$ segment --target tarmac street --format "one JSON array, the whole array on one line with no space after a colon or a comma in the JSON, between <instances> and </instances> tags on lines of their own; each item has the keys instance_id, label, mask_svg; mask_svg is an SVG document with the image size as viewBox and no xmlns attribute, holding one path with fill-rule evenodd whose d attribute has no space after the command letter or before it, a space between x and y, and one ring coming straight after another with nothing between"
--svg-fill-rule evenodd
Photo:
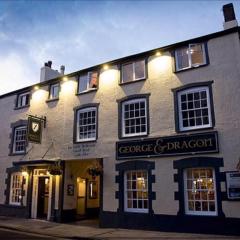
<instances>
[{"instance_id":1,"label":"tarmac street","mask_svg":"<svg viewBox=\"0 0 240 240\"><path fill-rule=\"evenodd\" d=\"M110 228L99 228L97 220L87 220L79 221L67 224L45 221L44 220L30 219L15 218L7 217L0 216L0 239L64 239L87 240L144 240L157 239L161 240L165 239L170 240L234 240L240 240L240 236L209 235L205 234L178 233L174 232L143 231L143 230L116 229Z\"/></svg>"}]
</instances>

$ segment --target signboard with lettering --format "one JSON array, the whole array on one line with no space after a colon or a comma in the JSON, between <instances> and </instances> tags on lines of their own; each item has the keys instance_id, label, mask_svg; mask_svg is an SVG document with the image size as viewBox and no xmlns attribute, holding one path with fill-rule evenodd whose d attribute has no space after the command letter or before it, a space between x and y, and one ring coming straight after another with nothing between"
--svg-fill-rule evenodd
<instances>
[{"instance_id":1,"label":"signboard with lettering","mask_svg":"<svg viewBox=\"0 0 240 240\"><path fill-rule=\"evenodd\" d=\"M227 171L226 176L227 189L228 199L234 200L232 199L239 199L240 201L240 172L234 171L232 172L228 172Z\"/></svg>"},{"instance_id":2,"label":"signboard with lettering","mask_svg":"<svg viewBox=\"0 0 240 240\"><path fill-rule=\"evenodd\" d=\"M40 144L41 143L42 131L42 120L40 118L36 118L32 116L29 116L28 119L28 140L29 142L38 143Z\"/></svg>"},{"instance_id":3,"label":"signboard with lettering","mask_svg":"<svg viewBox=\"0 0 240 240\"><path fill-rule=\"evenodd\" d=\"M185 135L180 135L164 137L154 138L150 138L138 140L126 141L121 141L116 143L116 158L119 160L133 158L163 157L168 156L181 155L194 154L211 153L215 153L219 152L218 141L218 136L216 131L208 132L195 134Z\"/></svg>"}]
</instances>

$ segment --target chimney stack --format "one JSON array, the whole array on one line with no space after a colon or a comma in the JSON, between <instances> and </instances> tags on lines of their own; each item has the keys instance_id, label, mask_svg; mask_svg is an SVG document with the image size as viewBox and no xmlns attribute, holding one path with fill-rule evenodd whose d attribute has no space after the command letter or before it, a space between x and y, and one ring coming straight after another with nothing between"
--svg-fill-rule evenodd
<instances>
[{"instance_id":1,"label":"chimney stack","mask_svg":"<svg viewBox=\"0 0 240 240\"><path fill-rule=\"evenodd\" d=\"M235 16L234 7L232 3L228 3L230 4L223 5L222 11L223 9L224 19L225 21L223 25L224 29L224 30L229 29L235 27L239 26L238 25L238 23Z\"/></svg>"},{"instance_id":2,"label":"chimney stack","mask_svg":"<svg viewBox=\"0 0 240 240\"><path fill-rule=\"evenodd\" d=\"M51 68L52 66L52 61L47 61L49 62L45 62L43 67L41 68L40 73L40 82L42 82L58 77L62 75L58 72L58 71Z\"/></svg>"},{"instance_id":3,"label":"chimney stack","mask_svg":"<svg viewBox=\"0 0 240 240\"><path fill-rule=\"evenodd\" d=\"M64 75L65 70L65 66L63 65L61 65L60 70L60 74L63 75Z\"/></svg>"}]
</instances>

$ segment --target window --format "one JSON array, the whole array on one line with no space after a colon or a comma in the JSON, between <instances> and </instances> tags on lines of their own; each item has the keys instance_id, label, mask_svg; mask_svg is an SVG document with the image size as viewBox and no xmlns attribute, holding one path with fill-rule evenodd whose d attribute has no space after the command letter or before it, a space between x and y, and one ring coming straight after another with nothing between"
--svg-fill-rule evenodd
<instances>
[{"instance_id":1,"label":"window","mask_svg":"<svg viewBox=\"0 0 240 240\"><path fill-rule=\"evenodd\" d=\"M54 84L50 85L50 92L49 99L58 99L59 97L60 86L58 82L57 84Z\"/></svg>"},{"instance_id":2,"label":"window","mask_svg":"<svg viewBox=\"0 0 240 240\"><path fill-rule=\"evenodd\" d=\"M214 170L211 168L194 168L190 169L186 169L184 175L185 181L184 179L185 199L185 213L195 215L217 215L216 198L216 194L215 179Z\"/></svg>"},{"instance_id":3,"label":"window","mask_svg":"<svg viewBox=\"0 0 240 240\"><path fill-rule=\"evenodd\" d=\"M147 171L141 170L137 170L139 171L127 171L125 174L125 194L124 192L125 200L125 211L134 212L148 212L148 175Z\"/></svg>"},{"instance_id":4,"label":"window","mask_svg":"<svg viewBox=\"0 0 240 240\"><path fill-rule=\"evenodd\" d=\"M177 72L179 70L181 70L196 67L206 64L206 52L205 45L203 44L189 44L188 46L180 48L175 51L176 67Z\"/></svg>"},{"instance_id":5,"label":"window","mask_svg":"<svg viewBox=\"0 0 240 240\"><path fill-rule=\"evenodd\" d=\"M13 153L25 153L26 149L26 136L27 130L26 126L23 126L15 128L14 133L13 151Z\"/></svg>"},{"instance_id":6,"label":"window","mask_svg":"<svg viewBox=\"0 0 240 240\"><path fill-rule=\"evenodd\" d=\"M147 133L147 113L146 100L147 99L143 98L141 99L137 99L126 101L122 103L122 136L125 137L131 136L146 135Z\"/></svg>"},{"instance_id":7,"label":"window","mask_svg":"<svg viewBox=\"0 0 240 240\"><path fill-rule=\"evenodd\" d=\"M92 71L94 72L89 72L85 74L81 75L80 76L79 78L78 93L86 92L92 90L97 89L98 85L98 72L96 72Z\"/></svg>"},{"instance_id":8,"label":"window","mask_svg":"<svg viewBox=\"0 0 240 240\"><path fill-rule=\"evenodd\" d=\"M30 94L28 91L27 93L19 94L17 98L17 108L24 107L24 106L28 106L30 102Z\"/></svg>"},{"instance_id":9,"label":"window","mask_svg":"<svg viewBox=\"0 0 240 240\"><path fill-rule=\"evenodd\" d=\"M211 111L212 111L210 103L209 87L204 86L206 87L196 87L180 91L179 90L177 98L179 111L178 113L179 123L179 127L181 131L196 129L204 128L208 127L212 127L212 116Z\"/></svg>"},{"instance_id":10,"label":"window","mask_svg":"<svg viewBox=\"0 0 240 240\"><path fill-rule=\"evenodd\" d=\"M21 173L19 172L17 173L13 173L11 176L11 180L10 197L10 204L17 205L21 205L22 194L23 182L23 177Z\"/></svg>"},{"instance_id":11,"label":"window","mask_svg":"<svg viewBox=\"0 0 240 240\"><path fill-rule=\"evenodd\" d=\"M139 61L134 62L130 63L127 63L123 65L122 66L122 74L121 83L129 82L144 79L146 78L146 67L145 60L141 60Z\"/></svg>"},{"instance_id":12,"label":"window","mask_svg":"<svg viewBox=\"0 0 240 240\"><path fill-rule=\"evenodd\" d=\"M77 142L81 142L86 141L96 140L97 122L97 108L95 107L88 107L90 108L79 109L77 112L77 133L76 137Z\"/></svg>"}]
</instances>

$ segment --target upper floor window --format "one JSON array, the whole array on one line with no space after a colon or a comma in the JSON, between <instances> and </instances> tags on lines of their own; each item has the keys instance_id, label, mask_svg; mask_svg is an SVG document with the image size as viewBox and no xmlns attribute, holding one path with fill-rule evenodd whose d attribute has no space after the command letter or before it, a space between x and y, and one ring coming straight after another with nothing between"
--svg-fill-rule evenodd
<instances>
[{"instance_id":1,"label":"upper floor window","mask_svg":"<svg viewBox=\"0 0 240 240\"><path fill-rule=\"evenodd\" d=\"M210 102L211 102L210 97L209 86L205 86L203 87L196 87L185 89L187 90L178 91L177 95L178 107L178 116L179 128L181 131L197 129L209 127L213 126L212 118L212 114L213 110L211 105Z\"/></svg>"},{"instance_id":2,"label":"upper floor window","mask_svg":"<svg viewBox=\"0 0 240 240\"><path fill-rule=\"evenodd\" d=\"M27 141L27 127L25 126L20 126L22 127L17 127L14 129L13 144L13 153L25 153L26 149Z\"/></svg>"},{"instance_id":3,"label":"upper floor window","mask_svg":"<svg viewBox=\"0 0 240 240\"><path fill-rule=\"evenodd\" d=\"M148 172L145 170L139 170L135 171L127 171L125 174L125 187L124 196L125 202L124 207L125 205L125 211L132 212L143 212L147 213L148 211L148 182Z\"/></svg>"},{"instance_id":4,"label":"upper floor window","mask_svg":"<svg viewBox=\"0 0 240 240\"><path fill-rule=\"evenodd\" d=\"M140 99L136 99L125 101L122 104L122 136L125 137L133 136L146 135L147 133L147 126L148 122L147 115L147 102L146 98L138 98Z\"/></svg>"},{"instance_id":5,"label":"upper floor window","mask_svg":"<svg viewBox=\"0 0 240 240\"><path fill-rule=\"evenodd\" d=\"M16 172L11 175L11 179L10 194L10 204L17 205L21 205L22 196L23 182L23 177L21 173L22 172Z\"/></svg>"},{"instance_id":6,"label":"upper floor window","mask_svg":"<svg viewBox=\"0 0 240 240\"><path fill-rule=\"evenodd\" d=\"M50 85L50 88L49 99L58 99L59 97L60 85L61 84L58 83Z\"/></svg>"},{"instance_id":7,"label":"upper floor window","mask_svg":"<svg viewBox=\"0 0 240 240\"><path fill-rule=\"evenodd\" d=\"M85 74L80 75L79 79L78 88L78 93L86 92L88 91L97 89L98 85L98 73L97 71L93 71Z\"/></svg>"},{"instance_id":8,"label":"upper floor window","mask_svg":"<svg viewBox=\"0 0 240 240\"><path fill-rule=\"evenodd\" d=\"M215 178L215 174L214 169L210 168L190 168L185 170L184 174L185 204L185 213L193 215L217 215L217 208L216 193Z\"/></svg>"},{"instance_id":9,"label":"upper floor window","mask_svg":"<svg viewBox=\"0 0 240 240\"><path fill-rule=\"evenodd\" d=\"M121 83L123 83L140 80L146 78L146 65L145 60L140 60L134 62L123 64L121 67Z\"/></svg>"},{"instance_id":10,"label":"upper floor window","mask_svg":"<svg viewBox=\"0 0 240 240\"><path fill-rule=\"evenodd\" d=\"M96 140L97 136L97 107L89 107L85 108L77 110L76 115L77 113L76 122L77 120L76 127L76 141L78 142L91 141Z\"/></svg>"},{"instance_id":11,"label":"upper floor window","mask_svg":"<svg viewBox=\"0 0 240 240\"><path fill-rule=\"evenodd\" d=\"M190 68L197 67L203 65L207 63L206 56L206 49L204 44L202 43L198 44L190 44L187 46L177 49L175 52L176 69L177 71Z\"/></svg>"},{"instance_id":12,"label":"upper floor window","mask_svg":"<svg viewBox=\"0 0 240 240\"><path fill-rule=\"evenodd\" d=\"M27 106L30 104L30 94L28 91L27 93L23 93L18 95L17 100L17 102L16 107L18 108L22 107Z\"/></svg>"}]
</instances>

